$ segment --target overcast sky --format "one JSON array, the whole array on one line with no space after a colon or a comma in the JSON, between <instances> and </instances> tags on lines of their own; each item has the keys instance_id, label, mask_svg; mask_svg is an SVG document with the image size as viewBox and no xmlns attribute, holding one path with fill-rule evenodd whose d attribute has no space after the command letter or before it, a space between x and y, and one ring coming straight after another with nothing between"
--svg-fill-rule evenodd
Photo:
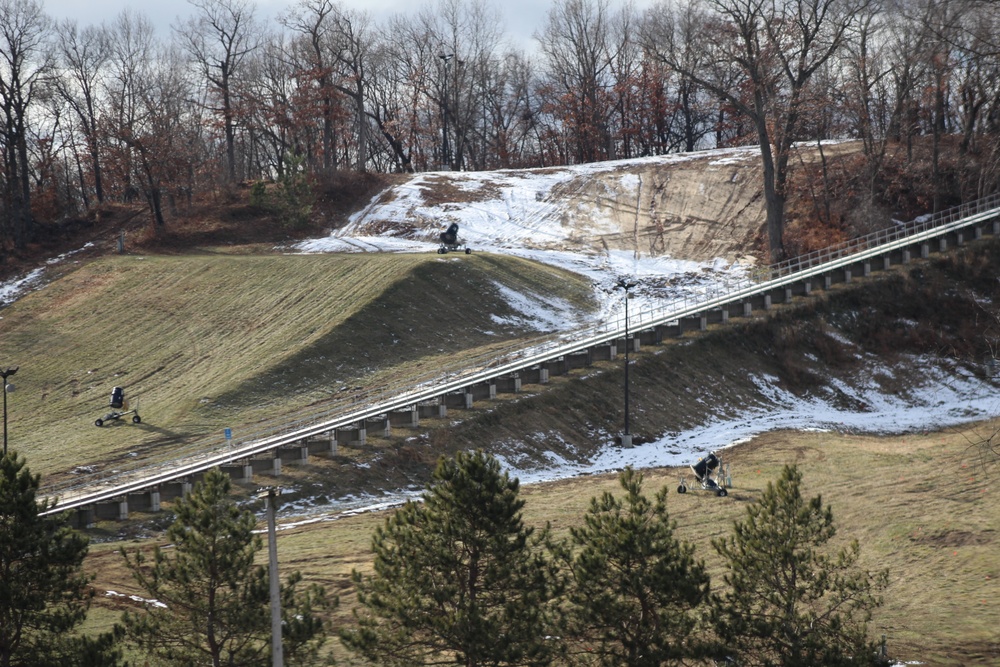
<instances>
[{"instance_id":1,"label":"overcast sky","mask_svg":"<svg viewBox=\"0 0 1000 667\"><path fill-rule=\"evenodd\" d=\"M165 35L178 16L186 17L191 14L191 6L184 0L91 0L84 2L80 0L43 0L46 12L56 20L75 19L81 27L111 20L127 7L145 14ZM505 17L506 33L515 45L524 48L533 47L532 34L543 26L552 0L494 0L494 5L500 8ZM408 14L432 0L340 0L339 5L370 12L380 24L385 17L395 13ZM289 7L295 4L295 0L256 0L257 17L270 20ZM641 0L635 4L640 7L651 4L652 0ZM620 4L613 1L613 6Z\"/></svg>"}]
</instances>

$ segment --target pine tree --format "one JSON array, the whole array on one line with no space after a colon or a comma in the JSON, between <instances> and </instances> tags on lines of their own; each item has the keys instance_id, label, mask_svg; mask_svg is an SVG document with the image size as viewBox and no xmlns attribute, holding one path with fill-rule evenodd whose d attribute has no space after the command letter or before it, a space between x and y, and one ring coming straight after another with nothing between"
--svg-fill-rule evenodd
<instances>
[{"instance_id":1,"label":"pine tree","mask_svg":"<svg viewBox=\"0 0 1000 667\"><path fill-rule=\"evenodd\" d=\"M0 667L59 665L63 667L86 664L88 656L100 655L104 665L116 664L110 635L95 639L68 636L85 620L93 594L89 577L82 572L83 561L88 549L88 539L68 526L65 515L41 516L47 505L36 500L41 476L31 474L24 460L12 452L0 457Z\"/></svg>"},{"instance_id":2,"label":"pine tree","mask_svg":"<svg viewBox=\"0 0 1000 667\"><path fill-rule=\"evenodd\" d=\"M793 466L786 466L777 484L769 483L759 502L747 508L745 520L735 522L733 535L712 542L728 568L724 579L730 590L714 601L713 620L725 655L741 665L796 667L881 664L874 644L866 638L872 610L882 603L878 593L887 583L887 572L868 573L858 565L859 549L857 541L831 555L826 545L836 534L831 507L823 507L820 495L808 501L801 496L801 473Z\"/></svg>"},{"instance_id":3,"label":"pine tree","mask_svg":"<svg viewBox=\"0 0 1000 667\"><path fill-rule=\"evenodd\" d=\"M619 479L625 498L615 498L610 492L592 500L582 527L571 527L571 539L574 549L570 564L569 612L566 621L566 630L577 655L604 666L654 667L680 663L685 659L700 656L696 633L698 608L708 597L709 578L702 564L693 558L694 547L676 540L666 506L667 488L662 489L652 502L642 494L643 475L626 467Z\"/></svg>"},{"instance_id":4,"label":"pine tree","mask_svg":"<svg viewBox=\"0 0 1000 667\"><path fill-rule=\"evenodd\" d=\"M468 667L487 665L547 665L553 642L546 639L549 626L547 604L554 593L554 571L540 547L546 531L537 536L521 520L522 500L518 498L519 482L501 471L497 460L479 451L440 461L421 502L409 502L385 521L373 536L374 573L366 577L354 572L362 612L356 612L357 628L341 634L346 645L368 659L383 665L425 665L448 661Z\"/></svg>"},{"instance_id":5,"label":"pine tree","mask_svg":"<svg viewBox=\"0 0 1000 667\"><path fill-rule=\"evenodd\" d=\"M129 569L147 597L155 601L140 613L126 612L122 619L129 638L141 649L171 665L213 665L267 666L270 661L270 626L268 572L265 566L254 565L263 544L254 532L256 520L251 510L241 510L229 494L231 483L228 476L217 469L209 471L188 496L176 503L176 518L166 532L172 548L155 548L151 564L142 552L122 552ZM306 664L316 657L317 644L323 640L323 623L317 613L329 607L325 592L316 586L303 593L295 590L302 577L294 572L281 592L284 623L283 644L287 664Z\"/></svg>"}]
</instances>

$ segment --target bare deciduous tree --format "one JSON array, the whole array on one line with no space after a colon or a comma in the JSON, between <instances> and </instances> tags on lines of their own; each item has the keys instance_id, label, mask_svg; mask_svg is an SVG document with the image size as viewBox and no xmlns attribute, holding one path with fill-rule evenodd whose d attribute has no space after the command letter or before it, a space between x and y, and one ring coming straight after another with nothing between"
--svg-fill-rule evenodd
<instances>
[{"instance_id":1,"label":"bare deciduous tree","mask_svg":"<svg viewBox=\"0 0 1000 667\"><path fill-rule=\"evenodd\" d=\"M216 111L221 115L224 129L227 161L227 178L230 183L237 181L236 137L236 85L238 74L248 55L260 45L260 35L255 19L254 4L249 0L188 0L196 11L196 15L175 26L175 34L191 56L203 76L219 99Z\"/></svg>"},{"instance_id":2,"label":"bare deciduous tree","mask_svg":"<svg viewBox=\"0 0 1000 667\"><path fill-rule=\"evenodd\" d=\"M51 24L50 18L45 14L41 3L34 0L0 0L0 112L3 125L0 135L4 157L4 176L3 191L6 226L3 236L12 240L15 247L23 248L34 236L34 221L31 208L30 164L28 150L29 111L52 74L53 60L46 43Z\"/></svg>"},{"instance_id":3,"label":"bare deciduous tree","mask_svg":"<svg viewBox=\"0 0 1000 667\"><path fill-rule=\"evenodd\" d=\"M609 125L613 107L611 94L614 84L612 77L612 63L622 45L612 30L612 12L608 0L558 0L550 11L544 28L538 36L542 52L545 56L546 74L551 87L556 116L567 126L574 146L574 161L582 163L614 158L614 147Z\"/></svg>"},{"instance_id":4,"label":"bare deciduous tree","mask_svg":"<svg viewBox=\"0 0 1000 667\"><path fill-rule=\"evenodd\" d=\"M126 201L131 201L138 193L133 180L133 150L124 139L136 133L137 118L142 105L156 44L154 28L148 18L129 10L124 10L116 19L110 29L111 48L110 75L107 83L110 101L104 128L109 143L111 164L117 177L117 196Z\"/></svg>"},{"instance_id":5,"label":"bare deciduous tree","mask_svg":"<svg viewBox=\"0 0 1000 667\"><path fill-rule=\"evenodd\" d=\"M66 21L60 24L58 31L58 43L62 74L57 80L57 89L77 119L86 145L93 182L94 197L99 205L104 201L103 171L100 150L100 137L98 109L102 79L106 74L105 68L111 57L111 42L107 28L90 26L79 30L75 22ZM79 186L86 206L89 200L88 188L82 181Z\"/></svg>"},{"instance_id":6,"label":"bare deciduous tree","mask_svg":"<svg viewBox=\"0 0 1000 667\"><path fill-rule=\"evenodd\" d=\"M343 115L338 97L342 95L350 99L353 107L353 132L354 168L361 172L366 171L369 148L368 127L369 122L366 104L368 82L366 73L376 38L372 29L371 19L366 13L352 11L338 6L331 0L302 0L282 21L298 37L296 50L305 76L315 82L314 90L322 120L323 170L329 172L337 167L335 132L338 116Z\"/></svg>"},{"instance_id":7,"label":"bare deciduous tree","mask_svg":"<svg viewBox=\"0 0 1000 667\"><path fill-rule=\"evenodd\" d=\"M814 74L842 48L859 16L870 0L700 0L700 51L692 63L679 38L679 10L663 3L647 13L644 31L645 48L659 56L668 66L729 103L753 122L761 152L770 256L773 262L783 258L784 215L791 149L799 134L804 93Z\"/></svg>"}]
</instances>

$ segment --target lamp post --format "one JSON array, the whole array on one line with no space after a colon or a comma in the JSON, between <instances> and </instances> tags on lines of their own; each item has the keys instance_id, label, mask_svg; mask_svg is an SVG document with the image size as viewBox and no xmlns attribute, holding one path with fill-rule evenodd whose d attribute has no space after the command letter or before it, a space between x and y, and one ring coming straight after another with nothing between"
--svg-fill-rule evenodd
<instances>
[{"instance_id":1,"label":"lamp post","mask_svg":"<svg viewBox=\"0 0 1000 667\"><path fill-rule=\"evenodd\" d=\"M14 385L7 382L7 378L16 374L19 366L13 366L0 371L0 375L3 379L3 455L7 456L8 445L7 422L7 394L14 390Z\"/></svg>"},{"instance_id":2,"label":"lamp post","mask_svg":"<svg viewBox=\"0 0 1000 667\"><path fill-rule=\"evenodd\" d=\"M638 284L621 278L616 285L624 290L625 312L625 359L624 382L624 432L621 437L621 445L624 447L630 447L632 443L632 435L630 431L629 414L629 368L630 364L629 355L630 349L628 304L630 296L629 290Z\"/></svg>"},{"instance_id":3,"label":"lamp post","mask_svg":"<svg viewBox=\"0 0 1000 667\"><path fill-rule=\"evenodd\" d=\"M443 126L442 137L442 167L445 169L451 169L450 156L450 151L448 139L448 74L450 61L454 58L454 54L448 54L440 53L439 58L443 61L444 71L443 87L442 96L443 100L442 105Z\"/></svg>"}]
</instances>

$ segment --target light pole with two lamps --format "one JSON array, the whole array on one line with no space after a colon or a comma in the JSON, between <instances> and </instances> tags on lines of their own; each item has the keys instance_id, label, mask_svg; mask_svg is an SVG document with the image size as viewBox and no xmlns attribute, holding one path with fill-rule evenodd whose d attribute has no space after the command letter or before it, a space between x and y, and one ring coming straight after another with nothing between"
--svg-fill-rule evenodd
<instances>
[{"instance_id":1,"label":"light pole with two lamps","mask_svg":"<svg viewBox=\"0 0 1000 667\"><path fill-rule=\"evenodd\" d=\"M14 391L14 385L7 382L8 377L13 376L18 370L19 366L12 366L0 371L0 375L3 379L3 455L7 456L8 444L7 419L7 394Z\"/></svg>"}]
</instances>

